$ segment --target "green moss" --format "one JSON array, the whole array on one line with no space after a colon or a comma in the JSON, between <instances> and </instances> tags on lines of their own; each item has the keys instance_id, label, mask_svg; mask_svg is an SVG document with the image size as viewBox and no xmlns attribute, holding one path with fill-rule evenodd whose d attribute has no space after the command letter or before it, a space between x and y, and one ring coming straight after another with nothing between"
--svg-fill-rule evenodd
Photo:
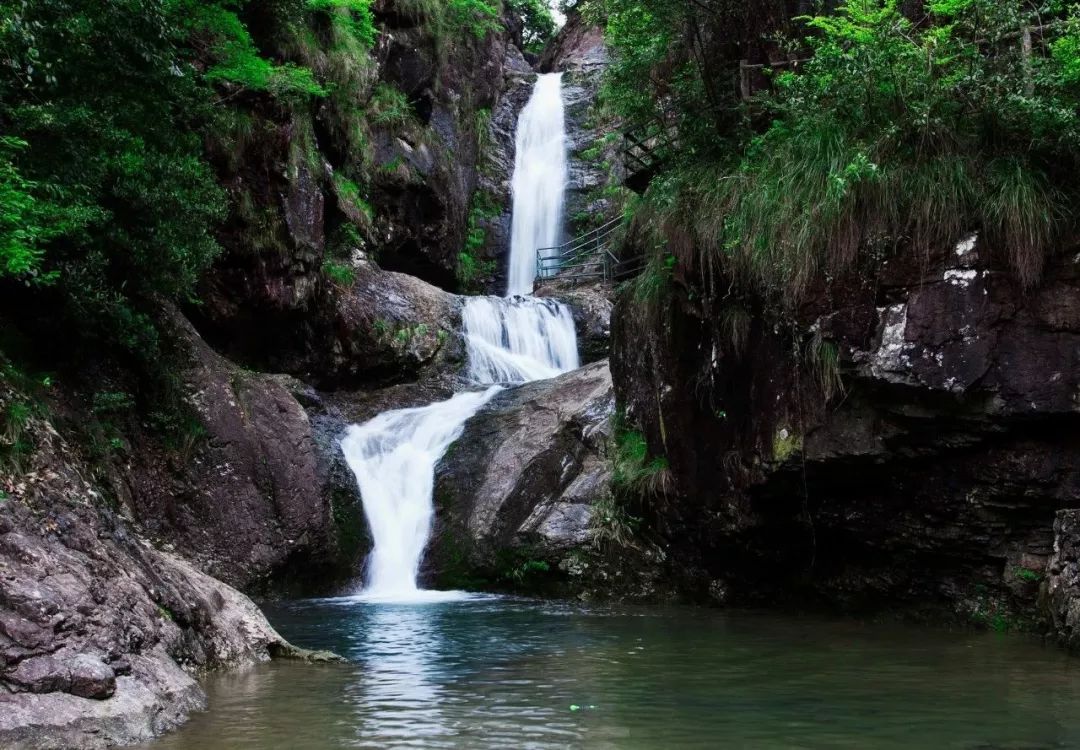
<instances>
[{"instance_id":1,"label":"green moss","mask_svg":"<svg viewBox=\"0 0 1080 750\"><path fill-rule=\"evenodd\" d=\"M1013 574L1015 578L1022 581L1034 583L1040 582L1044 575L1038 571L1023 567L1018 566L1013 568Z\"/></svg>"},{"instance_id":2,"label":"green moss","mask_svg":"<svg viewBox=\"0 0 1080 750\"><path fill-rule=\"evenodd\" d=\"M329 260L325 260L322 267L323 273L334 282L345 287L351 286L355 280L355 273L351 266Z\"/></svg>"},{"instance_id":3,"label":"green moss","mask_svg":"<svg viewBox=\"0 0 1080 750\"><path fill-rule=\"evenodd\" d=\"M802 437L785 427L777 428L773 438L772 449L772 456L774 461L782 463L802 451L803 446Z\"/></svg>"}]
</instances>

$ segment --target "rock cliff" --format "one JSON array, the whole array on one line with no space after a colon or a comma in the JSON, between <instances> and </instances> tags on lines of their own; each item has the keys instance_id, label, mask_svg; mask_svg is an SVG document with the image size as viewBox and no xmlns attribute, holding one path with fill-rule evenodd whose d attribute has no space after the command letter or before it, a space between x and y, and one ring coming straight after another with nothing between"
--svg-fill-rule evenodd
<instances>
[{"instance_id":1,"label":"rock cliff","mask_svg":"<svg viewBox=\"0 0 1080 750\"><path fill-rule=\"evenodd\" d=\"M203 671L300 653L280 638L251 601L229 586L202 573L178 555L153 546L125 516L118 499L88 479L92 474L79 454L48 421L36 417L26 423L24 438L35 446L19 468L0 471L0 691L0 743L5 747L100 747L146 740L182 722L190 711L204 707L206 697L195 678ZM0 401L6 407L15 394L5 388Z\"/></svg>"},{"instance_id":2,"label":"rock cliff","mask_svg":"<svg viewBox=\"0 0 1080 750\"><path fill-rule=\"evenodd\" d=\"M675 276L669 295L648 306L624 296L615 315L612 368L617 392L629 415L644 427L652 450L670 462L675 488L651 504L651 525L677 544L683 567L698 572L700 597L709 597L708 584L728 602L809 604L960 620L998 626L1031 625L1042 617L1036 604L1055 546L1055 513L1075 505L1080 477L1071 434L1077 419L1080 289L1075 258L1061 256L1038 288L1025 292L989 248L971 235L927 260L897 255L875 271L863 269L821 285L798 310L791 326L772 321L763 300L735 293L711 306L694 296L695 278ZM1057 612L1068 611L1070 543L1059 538L1050 587ZM1058 523L1059 536L1071 528L1063 516Z\"/></svg>"}]
</instances>

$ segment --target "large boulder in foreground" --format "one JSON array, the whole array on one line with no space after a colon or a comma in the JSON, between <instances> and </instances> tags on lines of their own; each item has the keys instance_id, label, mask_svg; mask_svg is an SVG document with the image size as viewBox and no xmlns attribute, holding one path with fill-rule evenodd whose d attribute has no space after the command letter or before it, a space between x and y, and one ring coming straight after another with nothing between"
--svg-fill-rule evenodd
<instances>
[{"instance_id":1,"label":"large boulder in foreground","mask_svg":"<svg viewBox=\"0 0 1080 750\"><path fill-rule=\"evenodd\" d=\"M18 466L0 466L0 744L6 748L97 748L146 740L183 722L189 712L205 706L205 696L195 677L206 670L270 659L272 655L296 653L266 621L255 605L236 590L205 575L175 555L154 548L114 510L116 500L88 483L89 470L48 422L33 417L26 425L25 437L36 447ZM12 398L11 392L0 391L0 406Z\"/></svg>"},{"instance_id":2,"label":"large boulder in foreground","mask_svg":"<svg viewBox=\"0 0 1080 750\"><path fill-rule=\"evenodd\" d=\"M450 449L438 467L436 483L437 526L429 556L430 575L446 585L459 585L469 578L499 579L504 567L534 561L549 565L565 554L591 544L593 505L607 494L610 474L604 453L614 407L614 396L606 360L550 380L528 384L499 394L467 424L462 436Z\"/></svg>"}]
</instances>

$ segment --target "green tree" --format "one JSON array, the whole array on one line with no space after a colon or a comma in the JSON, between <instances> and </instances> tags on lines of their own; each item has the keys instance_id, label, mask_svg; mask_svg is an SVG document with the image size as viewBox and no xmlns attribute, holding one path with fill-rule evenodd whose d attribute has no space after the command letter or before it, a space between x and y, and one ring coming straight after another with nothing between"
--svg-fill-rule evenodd
<instances>
[{"instance_id":1,"label":"green tree","mask_svg":"<svg viewBox=\"0 0 1080 750\"><path fill-rule=\"evenodd\" d=\"M556 32L556 23L550 7L544 0L507 0L507 9L519 19L522 25L522 40L526 49L535 53L539 53Z\"/></svg>"},{"instance_id":2,"label":"green tree","mask_svg":"<svg viewBox=\"0 0 1080 750\"><path fill-rule=\"evenodd\" d=\"M198 129L211 97L183 50L185 21L173 0L30 0L0 3L0 117L8 136L3 156L5 230L14 215L27 218L19 236L5 231L5 255L23 257L14 267L22 273L37 272L54 281L62 307L53 313L67 316L84 333L117 341L137 352L153 347L155 336L143 303L157 294L179 299L190 294L198 277L219 251L212 231L223 214L224 198L203 158Z\"/></svg>"}]
</instances>

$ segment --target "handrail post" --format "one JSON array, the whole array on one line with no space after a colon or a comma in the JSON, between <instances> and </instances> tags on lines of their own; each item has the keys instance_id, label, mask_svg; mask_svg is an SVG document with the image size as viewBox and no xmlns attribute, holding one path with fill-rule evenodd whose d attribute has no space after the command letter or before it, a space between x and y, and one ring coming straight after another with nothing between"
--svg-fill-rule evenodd
<instances>
[{"instance_id":1,"label":"handrail post","mask_svg":"<svg viewBox=\"0 0 1080 750\"><path fill-rule=\"evenodd\" d=\"M1025 96L1029 98L1033 97L1035 92L1034 75L1032 59L1033 52L1032 33L1030 26L1024 25L1021 32L1022 69L1024 81Z\"/></svg>"}]
</instances>

